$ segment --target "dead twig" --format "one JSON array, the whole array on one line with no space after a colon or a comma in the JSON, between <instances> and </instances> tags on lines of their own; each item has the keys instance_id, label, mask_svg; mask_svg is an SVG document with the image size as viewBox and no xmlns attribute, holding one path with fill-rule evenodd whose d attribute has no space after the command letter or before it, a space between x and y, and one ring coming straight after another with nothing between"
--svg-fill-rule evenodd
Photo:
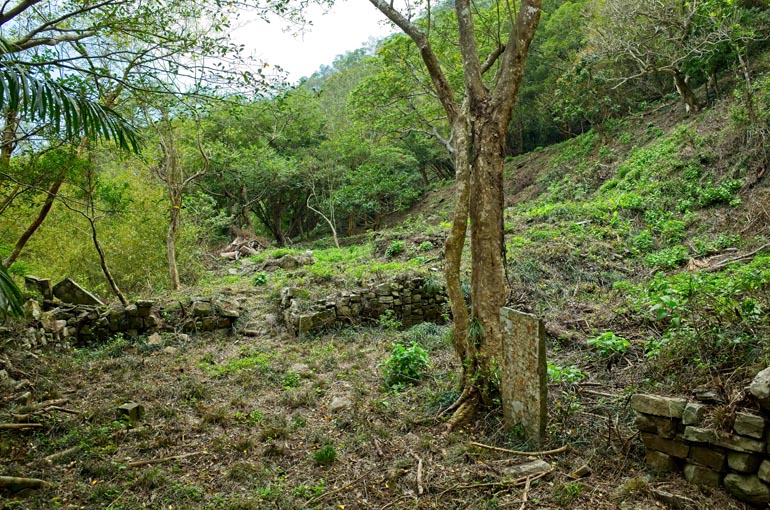
<instances>
[{"instance_id":1,"label":"dead twig","mask_svg":"<svg viewBox=\"0 0 770 510\"><path fill-rule=\"evenodd\" d=\"M58 406L50 406L45 409L47 411L57 411L65 413L78 415L81 412L74 410Z\"/></svg>"},{"instance_id":2,"label":"dead twig","mask_svg":"<svg viewBox=\"0 0 770 510\"><path fill-rule=\"evenodd\" d=\"M408 498L408 496L400 496L402 497L396 499L385 505L380 508L379 510L385 510Z\"/></svg>"},{"instance_id":3,"label":"dead twig","mask_svg":"<svg viewBox=\"0 0 770 510\"><path fill-rule=\"evenodd\" d=\"M703 272L715 272L725 268L725 267L734 262L744 262L750 259L755 255L760 252L770 247L770 243L763 245L749 253L739 256L726 259L712 266L707 267L702 269Z\"/></svg>"},{"instance_id":4,"label":"dead twig","mask_svg":"<svg viewBox=\"0 0 770 510\"><path fill-rule=\"evenodd\" d=\"M151 459L129 462L125 465L128 467L139 467L147 465L152 465L166 463L172 461L200 455L205 455L209 453L205 451L197 452L154 459Z\"/></svg>"},{"instance_id":5,"label":"dead twig","mask_svg":"<svg viewBox=\"0 0 770 510\"><path fill-rule=\"evenodd\" d=\"M512 450L488 445L476 442L468 442L469 445L500 452L516 455L533 457L558 454L566 451L569 447L569 445L565 445L559 448L543 451L532 452Z\"/></svg>"},{"instance_id":6,"label":"dead twig","mask_svg":"<svg viewBox=\"0 0 770 510\"><path fill-rule=\"evenodd\" d=\"M528 500L528 493L530 489L531 483L531 477L527 477L522 496L522 502L520 508L519 506L519 510L524 510L526 506L526 504Z\"/></svg>"}]
</instances>

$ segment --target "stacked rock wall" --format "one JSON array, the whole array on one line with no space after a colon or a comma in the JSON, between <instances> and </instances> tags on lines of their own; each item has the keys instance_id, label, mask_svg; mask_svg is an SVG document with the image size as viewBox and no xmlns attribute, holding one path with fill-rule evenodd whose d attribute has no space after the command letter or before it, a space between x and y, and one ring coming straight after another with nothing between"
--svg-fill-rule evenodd
<instances>
[{"instance_id":1,"label":"stacked rock wall","mask_svg":"<svg viewBox=\"0 0 770 510\"><path fill-rule=\"evenodd\" d=\"M301 335L339 324L350 324L363 320L380 318L387 310L391 310L394 317L407 327L424 322L441 322L445 320L447 309L447 298L445 289L422 277L402 277L368 287L340 293L305 306L297 297L294 289L284 288L281 294L281 306L285 323L295 334Z\"/></svg>"},{"instance_id":2,"label":"stacked rock wall","mask_svg":"<svg viewBox=\"0 0 770 510\"><path fill-rule=\"evenodd\" d=\"M770 454L767 422L770 415L767 410L736 412L728 430L707 426L704 422L709 413L709 405L687 399L638 394L631 397L631 406L636 413L636 424L646 449L646 461L656 472L682 471L686 480L697 485L716 487L722 486L736 498L753 505L767 505L770 501Z\"/></svg>"},{"instance_id":3,"label":"stacked rock wall","mask_svg":"<svg viewBox=\"0 0 770 510\"><path fill-rule=\"evenodd\" d=\"M237 307L202 298L197 298L184 305L162 312L163 319L153 300L141 300L124 307L111 308L106 306L64 304L51 301L44 301L44 311L35 300L28 301L25 310L29 323L25 331L17 341L19 346L26 349L51 345L60 348L69 345L79 346L102 342L119 333L132 337L151 333L160 329L174 330L178 328L186 332L201 331L209 331L231 328L240 315Z\"/></svg>"}]
</instances>

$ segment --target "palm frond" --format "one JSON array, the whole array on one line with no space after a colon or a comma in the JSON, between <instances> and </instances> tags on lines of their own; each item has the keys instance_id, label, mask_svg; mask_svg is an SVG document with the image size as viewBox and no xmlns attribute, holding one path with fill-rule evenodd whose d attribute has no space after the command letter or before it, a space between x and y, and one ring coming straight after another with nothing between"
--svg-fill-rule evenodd
<instances>
[{"instance_id":1,"label":"palm frond","mask_svg":"<svg viewBox=\"0 0 770 510\"><path fill-rule=\"evenodd\" d=\"M4 320L9 315L18 317L23 315L23 297L22 293L6 269L0 263L0 315Z\"/></svg>"},{"instance_id":2,"label":"palm frond","mask_svg":"<svg viewBox=\"0 0 770 510\"><path fill-rule=\"evenodd\" d=\"M0 109L8 109L17 111L30 120L49 121L54 129L69 138L74 138L81 134L91 138L111 140L120 148L137 152L139 148L137 133L134 127L116 112L84 97L79 95L55 82L32 74L22 65L0 62Z\"/></svg>"}]
</instances>

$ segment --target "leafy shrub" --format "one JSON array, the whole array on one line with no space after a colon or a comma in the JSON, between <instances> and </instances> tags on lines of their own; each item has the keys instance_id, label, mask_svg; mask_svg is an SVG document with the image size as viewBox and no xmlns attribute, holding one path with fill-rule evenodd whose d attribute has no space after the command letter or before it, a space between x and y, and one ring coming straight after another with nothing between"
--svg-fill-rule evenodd
<instances>
[{"instance_id":1,"label":"leafy shrub","mask_svg":"<svg viewBox=\"0 0 770 510\"><path fill-rule=\"evenodd\" d=\"M252 278L252 283L256 286L263 286L267 284L269 276L266 272L257 272Z\"/></svg>"},{"instance_id":2,"label":"leafy shrub","mask_svg":"<svg viewBox=\"0 0 770 510\"><path fill-rule=\"evenodd\" d=\"M391 357L384 362L384 370L385 384L392 389L397 390L415 383L421 379L425 370L429 367L429 358L427 353L417 342L412 341L408 347L398 342L393 344Z\"/></svg>"},{"instance_id":3,"label":"leafy shrub","mask_svg":"<svg viewBox=\"0 0 770 510\"><path fill-rule=\"evenodd\" d=\"M685 222L678 220L667 220L660 225L660 235L666 243L678 243L685 239Z\"/></svg>"},{"instance_id":4,"label":"leafy shrub","mask_svg":"<svg viewBox=\"0 0 770 510\"><path fill-rule=\"evenodd\" d=\"M419 246L419 251L424 252L430 251L434 248L434 244L430 241L423 241Z\"/></svg>"},{"instance_id":5,"label":"leafy shrub","mask_svg":"<svg viewBox=\"0 0 770 510\"><path fill-rule=\"evenodd\" d=\"M686 247L679 245L674 245L676 246L662 249L648 255L645 259L646 263L653 267L664 269L670 269L678 266L689 259L689 253Z\"/></svg>"},{"instance_id":6,"label":"leafy shrub","mask_svg":"<svg viewBox=\"0 0 770 510\"><path fill-rule=\"evenodd\" d=\"M333 446L327 445L322 448L318 450L314 453L314 457L315 463L319 466L327 466L332 464L336 459L337 453Z\"/></svg>"},{"instance_id":7,"label":"leafy shrub","mask_svg":"<svg viewBox=\"0 0 770 510\"><path fill-rule=\"evenodd\" d=\"M602 357L611 357L620 354L624 354L631 343L626 339L617 335L613 331L608 331L593 338L587 340L588 345L597 349Z\"/></svg>"},{"instance_id":8,"label":"leafy shrub","mask_svg":"<svg viewBox=\"0 0 770 510\"><path fill-rule=\"evenodd\" d=\"M379 324L383 329L388 330L394 331L399 329L402 327L402 323L397 319L395 312L391 309L386 309L380 316L378 320Z\"/></svg>"},{"instance_id":9,"label":"leafy shrub","mask_svg":"<svg viewBox=\"0 0 770 510\"><path fill-rule=\"evenodd\" d=\"M547 365L547 374L550 380L555 383L572 385L587 376L574 365L563 367L549 363Z\"/></svg>"},{"instance_id":10,"label":"leafy shrub","mask_svg":"<svg viewBox=\"0 0 770 510\"><path fill-rule=\"evenodd\" d=\"M391 243L386 250L385 254L387 258L393 258L402 254L405 250L406 245L404 240L398 240Z\"/></svg>"},{"instance_id":11,"label":"leafy shrub","mask_svg":"<svg viewBox=\"0 0 770 510\"><path fill-rule=\"evenodd\" d=\"M651 250L654 246L654 239L650 230L646 229L641 231L633 238L632 242L634 247L641 252L647 252Z\"/></svg>"}]
</instances>

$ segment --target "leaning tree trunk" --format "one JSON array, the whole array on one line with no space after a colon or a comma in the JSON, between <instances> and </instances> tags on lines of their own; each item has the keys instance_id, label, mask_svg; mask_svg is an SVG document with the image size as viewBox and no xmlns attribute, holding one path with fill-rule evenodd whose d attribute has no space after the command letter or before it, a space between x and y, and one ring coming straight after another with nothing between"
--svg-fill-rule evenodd
<instances>
[{"instance_id":1,"label":"leaning tree trunk","mask_svg":"<svg viewBox=\"0 0 770 510\"><path fill-rule=\"evenodd\" d=\"M93 243L99 257L101 268L113 292L123 306L127 306L128 302L119 288L112 274L107 265L105 254L98 239L96 224L96 220L92 217L87 217L91 228L92 238Z\"/></svg>"},{"instance_id":2,"label":"leaning tree trunk","mask_svg":"<svg viewBox=\"0 0 770 510\"><path fill-rule=\"evenodd\" d=\"M686 110L688 114L691 112L696 113L700 110L701 105L695 94L689 85L687 80L678 69L674 69L673 73L675 86L677 91L685 105Z\"/></svg>"},{"instance_id":3,"label":"leaning tree trunk","mask_svg":"<svg viewBox=\"0 0 770 510\"><path fill-rule=\"evenodd\" d=\"M48 190L46 198L37 216L27 228L17 241L12 251L2 264L7 268L15 262L21 252L31 237L41 225L50 211L62 184L65 179L66 173L62 172L56 179Z\"/></svg>"}]
</instances>

